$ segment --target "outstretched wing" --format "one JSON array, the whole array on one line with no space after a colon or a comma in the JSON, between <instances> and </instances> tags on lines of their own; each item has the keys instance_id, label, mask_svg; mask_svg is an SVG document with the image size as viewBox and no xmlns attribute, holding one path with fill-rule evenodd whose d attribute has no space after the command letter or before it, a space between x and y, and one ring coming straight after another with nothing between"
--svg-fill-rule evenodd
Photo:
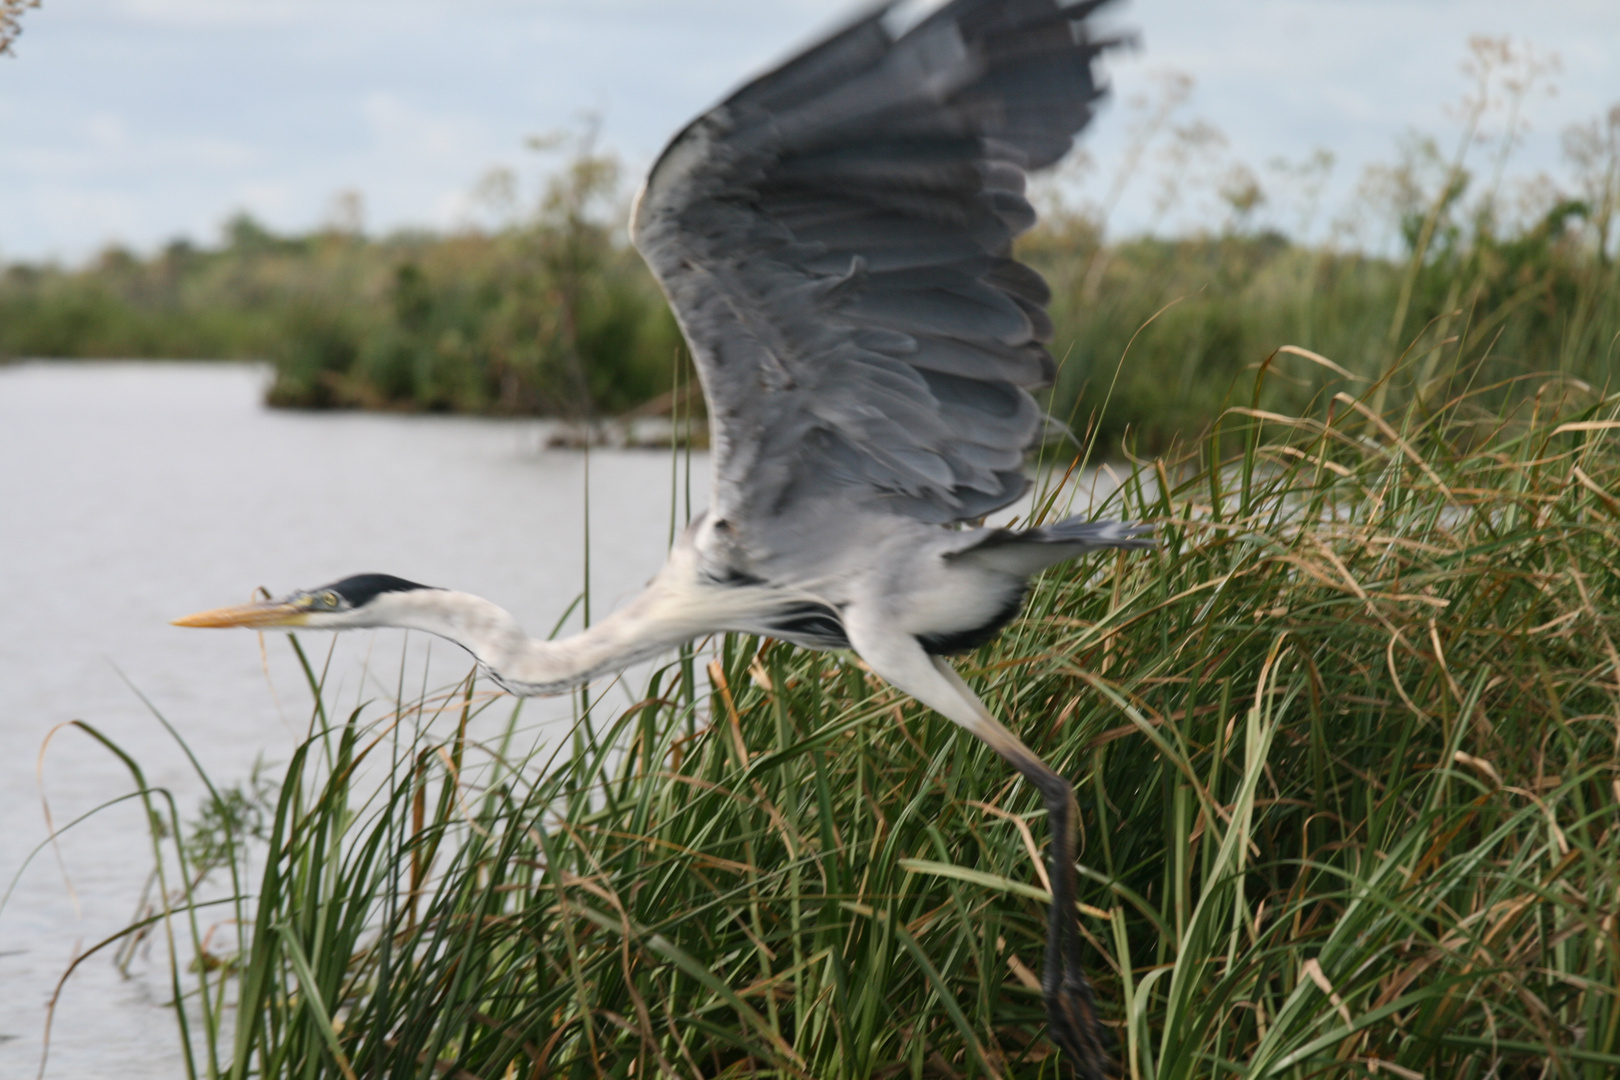
<instances>
[{"instance_id":1,"label":"outstretched wing","mask_svg":"<svg viewBox=\"0 0 1620 1080\"><path fill-rule=\"evenodd\" d=\"M662 283L689 342L705 388L714 454L714 517L742 525L826 510L829 501L941 523L977 518L1016 499L1025 488L1022 459L1046 421L1029 392L1051 381L1049 291L1039 275L1011 257L1012 240L1036 220L1024 193L1025 174L1058 161L1090 118L1100 91L1091 65L1102 48L1084 21L1104 0L954 0L898 36L889 28L890 2L742 89L677 135L650 173L632 221L633 239Z\"/></svg>"}]
</instances>

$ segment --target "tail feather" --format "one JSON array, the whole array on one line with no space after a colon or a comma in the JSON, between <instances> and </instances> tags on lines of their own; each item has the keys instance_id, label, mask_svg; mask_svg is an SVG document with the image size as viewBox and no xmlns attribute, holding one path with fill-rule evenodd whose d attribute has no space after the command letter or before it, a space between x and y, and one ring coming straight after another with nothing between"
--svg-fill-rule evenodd
<instances>
[{"instance_id":1,"label":"tail feather","mask_svg":"<svg viewBox=\"0 0 1620 1080\"><path fill-rule=\"evenodd\" d=\"M1078 517L1071 517L1052 524L1025 531L1022 535L1031 541L1039 543L1083 543L1087 550L1105 548L1142 549L1155 547L1158 541L1152 537L1156 526L1134 522L1108 521L1093 521Z\"/></svg>"},{"instance_id":2,"label":"tail feather","mask_svg":"<svg viewBox=\"0 0 1620 1080\"><path fill-rule=\"evenodd\" d=\"M1028 576L1045 568L1089 552L1106 549L1145 549L1158 546L1153 534L1155 526L1137 522L1095 521L1079 517L1072 517L1027 530L995 529L977 534L971 544L948 555L949 559L975 562L1000 571Z\"/></svg>"}]
</instances>

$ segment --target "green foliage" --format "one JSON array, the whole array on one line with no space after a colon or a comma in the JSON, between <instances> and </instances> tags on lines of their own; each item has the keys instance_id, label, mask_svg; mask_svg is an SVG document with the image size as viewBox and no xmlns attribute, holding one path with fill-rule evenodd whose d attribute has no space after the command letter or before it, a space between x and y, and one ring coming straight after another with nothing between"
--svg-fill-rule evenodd
<instances>
[{"instance_id":1,"label":"green foliage","mask_svg":"<svg viewBox=\"0 0 1620 1080\"><path fill-rule=\"evenodd\" d=\"M1122 442L1155 453L1201 431L1271 352L1286 344L1318 352L1382 387L1379 407L1444 400L1456 389L1446 372L1463 370L1502 387L1484 407L1503 408L1515 397L1506 377L1524 369L1555 370L1603 387L1620 348L1620 270L1610 256L1613 210L1620 195L1620 119L1571 132L1572 159L1582 162L1578 195L1542 198L1525 219L1503 223L1500 198L1424 142L1384 177L1373 215L1390 220L1406 249L1401 258L1297 244L1275 231L1243 231L1263 196L1250 173L1222 188L1235 218L1222 233L1175 239L1147 237L1104 243L1099 211L1052 207L1018 250L1050 280L1059 374L1048 407L1111 450ZM0 274L0 356L268 358L276 367L271 403L298 408L360 408L583 417L624 412L667 391L684 348L660 292L623 235L616 163L586 146L554 176L533 217L492 233L401 235L374 241L341 230L281 238L243 215L227 223L224 247L204 251L178 242L148 261L114 248L80 272L18 265ZM1324 386L1325 370L1268 379L1260 405L1274 411L1297 412Z\"/></svg>"},{"instance_id":2,"label":"green foliage","mask_svg":"<svg viewBox=\"0 0 1620 1080\"><path fill-rule=\"evenodd\" d=\"M626 411L668 389L670 366L680 354L680 335L656 285L617 227L606 224L594 205L612 196L616 173L610 158L579 156L552 184L536 221L493 235L419 239L395 251L380 281L374 281L369 319L360 319L354 305L342 302L296 313L276 355L277 379L269 394L273 404L301 407L402 408L458 412L579 416Z\"/></svg>"},{"instance_id":3,"label":"green foliage","mask_svg":"<svg viewBox=\"0 0 1620 1080\"><path fill-rule=\"evenodd\" d=\"M271 404L302 408L361 408L577 416L622 412L669 390L671 365L681 354L679 333L656 285L614 221L615 168L611 159L586 153L555 177L535 218L492 234L400 235L377 241L333 230L299 237L278 237L244 214L227 223L223 247L203 251L178 242L148 261L115 247L82 271L14 264L0 275L0 357L268 359L276 365Z\"/></svg>"},{"instance_id":4,"label":"green foliage","mask_svg":"<svg viewBox=\"0 0 1620 1080\"><path fill-rule=\"evenodd\" d=\"M1406 262L1300 247L1273 233L1172 240L1145 238L1099 248L1083 222L1052 221L1023 241L1022 252L1053 285L1054 351L1061 363L1051 409L1082 431L1095 422L1107 447L1130 434L1133 445L1157 452L1204 429L1234 389L1248 384L1261 361L1286 344L1326 355L1369 382L1383 377L1384 403L1443 400L1457 388L1443 373L1465 369L1476 379L1504 385L1484 406L1497 409L1515 396L1504 380L1526 369L1558 371L1602 388L1620 353L1620 273L1588 243L1584 204L1563 200L1522 231L1499 237L1483 228L1447 227L1425 252L1411 251ZM1276 412L1302 409L1325 385L1326 370L1267 381L1261 404ZM1410 271L1412 285L1401 316L1403 285ZM1424 358L1420 364L1396 366L1413 355Z\"/></svg>"},{"instance_id":5,"label":"green foliage","mask_svg":"<svg viewBox=\"0 0 1620 1080\"><path fill-rule=\"evenodd\" d=\"M238 856L238 846L246 841L268 841L268 820L273 812L279 785L270 780L260 769L256 769L247 783L230 786L207 797L185 833L186 855L195 875L204 876L231 863ZM154 819L161 826L164 820L159 816Z\"/></svg>"},{"instance_id":6,"label":"green foliage","mask_svg":"<svg viewBox=\"0 0 1620 1080\"><path fill-rule=\"evenodd\" d=\"M1098 995L1132 1077L1602 1077L1620 1065L1620 950L1616 949L1620 771L1620 404L1554 379L1515 413L1486 412L1493 388L1378 415L1375 385L1325 398L1299 420L1233 407L1198 455L1138 470L1108 509L1160 523L1161 549L1105 557L1045 576L1020 623L962 666L993 709L1079 787L1084 920ZM571 737L542 739L513 711L500 739L478 740L510 699L462 687L330 720L317 676L311 737L289 762L264 845L235 845L242 938L239 964L176 974L208 1020L187 1035L197 1074L275 1077L1060 1076L1034 981L1044 928L1041 801L992 752L841 657L728 636L705 667L689 653L655 675L638 705L582 714ZM167 905L177 927L218 921L183 889ZM1285 354L1266 378L1307 364Z\"/></svg>"}]
</instances>

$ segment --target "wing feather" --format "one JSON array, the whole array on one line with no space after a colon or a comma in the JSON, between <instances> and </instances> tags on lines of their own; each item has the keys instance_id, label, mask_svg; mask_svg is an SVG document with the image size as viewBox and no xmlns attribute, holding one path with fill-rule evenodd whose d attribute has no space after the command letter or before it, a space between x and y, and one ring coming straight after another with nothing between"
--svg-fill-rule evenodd
<instances>
[{"instance_id":1,"label":"wing feather","mask_svg":"<svg viewBox=\"0 0 1620 1080\"><path fill-rule=\"evenodd\" d=\"M978 517L1015 499L1025 487L1021 461L1046 421L1029 393L1051 380L1049 290L1038 274L1011 257L1012 241L1036 221L1024 192L1027 172L1050 165L1068 151L1101 94L1092 66L1102 47L1085 22L1094 0L953 0L902 33L890 28L887 3L740 90L678 134L652 170L633 217L633 237L668 294L692 349L707 395L714 450L716 514L744 531L828 511L828 502L942 523Z\"/></svg>"}]
</instances>

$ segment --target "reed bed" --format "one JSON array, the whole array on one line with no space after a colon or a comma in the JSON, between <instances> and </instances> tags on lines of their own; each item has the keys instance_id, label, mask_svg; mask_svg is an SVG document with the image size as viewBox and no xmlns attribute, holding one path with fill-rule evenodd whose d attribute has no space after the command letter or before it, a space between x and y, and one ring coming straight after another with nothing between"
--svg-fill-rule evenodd
<instances>
[{"instance_id":1,"label":"reed bed","mask_svg":"<svg viewBox=\"0 0 1620 1080\"><path fill-rule=\"evenodd\" d=\"M1079 787L1083 918L1098 995L1131 1080L1219 1077L1583 1078L1615 1075L1620 1054L1620 399L1564 379L1537 381L1511 413L1480 408L1499 388L1475 386L1443 402L1375 412L1378 387L1341 381L1298 417L1233 406L1198 446L1138 466L1104 511L1158 522L1163 546L1060 568L1039 582L1024 619L961 666L994 710ZM179 1025L194 1076L304 1078L1059 1077L1036 982L1047 903L1040 799L983 746L872 677L855 658L732 636L674 658L629 709L581 698L573 731L540 740L508 699L463 685L337 714L296 641L314 696L310 735L263 797L218 789L201 829L142 787L165 828L154 840L164 888L130 934L168 930ZM1261 378L1324 357L1273 355ZM1055 513L1061 487L1036 507Z\"/></svg>"}]
</instances>

